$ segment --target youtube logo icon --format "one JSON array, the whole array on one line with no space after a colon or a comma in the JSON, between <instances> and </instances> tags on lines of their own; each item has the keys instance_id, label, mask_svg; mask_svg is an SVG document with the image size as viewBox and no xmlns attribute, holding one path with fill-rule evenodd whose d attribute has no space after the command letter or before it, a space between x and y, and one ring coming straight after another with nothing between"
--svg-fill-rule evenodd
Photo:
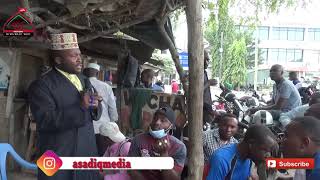
<instances>
[{"instance_id":1,"label":"youtube logo icon","mask_svg":"<svg viewBox=\"0 0 320 180\"><path fill-rule=\"evenodd\" d=\"M267 167L270 168L276 168L276 164L277 166L276 161L277 160L273 160L269 159L268 161L267 159Z\"/></svg>"},{"instance_id":2,"label":"youtube logo icon","mask_svg":"<svg viewBox=\"0 0 320 180\"><path fill-rule=\"evenodd\" d=\"M267 168L286 169L312 169L314 166L314 159L312 158L267 158L266 160L266 164Z\"/></svg>"}]
</instances>

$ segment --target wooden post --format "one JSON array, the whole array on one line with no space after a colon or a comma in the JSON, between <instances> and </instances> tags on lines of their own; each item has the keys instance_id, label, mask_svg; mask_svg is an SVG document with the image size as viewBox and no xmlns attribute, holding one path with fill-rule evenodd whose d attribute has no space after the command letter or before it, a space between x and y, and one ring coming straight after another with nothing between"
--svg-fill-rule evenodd
<instances>
[{"instance_id":1,"label":"wooden post","mask_svg":"<svg viewBox=\"0 0 320 180\"><path fill-rule=\"evenodd\" d=\"M202 119L203 115L203 99L204 77L204 55L203 42L202 19L202 11L201 0L187 0L187 6L186 10L188 29L188 43L189 65L189 88L188 109L189 131L189 139L188 160L188 180L198 180L202 179L204 159L203 154L203 145L202 140L203 123Z\"/></svg>"},{"instance_id":2,"label":"wooden post","mask_svg":"<svg viewBox=\"0 0 320 180\"><path fill-rule=\"evenodd\" d=\"M21 50L13 49L10 50L13 52L11 68L10 76L10 80L8 90L7 102L6 109L6 118L8 121L9 136L8 143L15 147L15 122L14 101L18 86L21 57ZM13 161L9 161L9 169L14 169L14 165Z\"/></svg>"}]
</instances>

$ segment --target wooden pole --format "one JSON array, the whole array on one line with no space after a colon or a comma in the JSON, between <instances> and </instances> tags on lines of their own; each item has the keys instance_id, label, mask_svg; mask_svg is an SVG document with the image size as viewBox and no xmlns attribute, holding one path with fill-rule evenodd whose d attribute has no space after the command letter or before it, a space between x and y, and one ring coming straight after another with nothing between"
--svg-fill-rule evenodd
<instances>
[{"instance_id":1,"label":"wooden pole","mask_svg":"<svg viewBox=\"0 0 320 180\"><path fill-rule=\"evenodd\" d=\"M187 6L186 10L188 29L188 43L189 65L189 88L188 109L189 131L189 138L188 161L188 180L198 180L202 179L204 159L203 156L203 144L201 140L202 138L203 124L202 119L203 115L203 99L204 77L204 55L203 42L202 19L202 11L201 0L187 0Z\"/></svg>"}]
</instances>

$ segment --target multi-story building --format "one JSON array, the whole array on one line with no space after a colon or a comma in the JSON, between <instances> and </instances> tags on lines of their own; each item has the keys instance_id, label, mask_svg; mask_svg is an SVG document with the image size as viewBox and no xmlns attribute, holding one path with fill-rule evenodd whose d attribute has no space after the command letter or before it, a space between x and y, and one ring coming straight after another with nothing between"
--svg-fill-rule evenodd
<instances>
[{"instance_id":1,"label":"multi-story building","mask_svg":"<svg viewBox=\"0 0 320 180\"><path fill-rule=\"evenodd\" d=\"M306 77L312 80L312 78L320 76L320 24L318 20L320 18L318 14L318 8L320 7L320 3L313 3L315 4L310 4L306 7L302 8L283 10L282 13L265 16L264 20L261 20L260 26L255 30L254 35L258 35L259 42L258 46L260 50L259 52L263 62L258 67L258 84L265 84L270 82L269 73L270 67L274 64L279 64L283 65L286 71L294 71L299 72L300 77ZM253 84L253 70L249 72L248 79L248 83ZM245 30L249 27L243 26L239 26L239 30Z\"/></svg>"},{"instance_id":2,"label":"multi-story building","mask_svg":"<svg viewBox=\"0 0 320 180\"><path fill-rule=\"evenodd\" d=\"M258 76L258 84L268 83L268 76L270 67L274 64L280 64L284 66L286 71L294 71L299 72L300 76L307 77L311 77L319 75L320 69L320 27L292 26L287 25L285 26L261 26L257 29L259 40L259 47L261 55L260 55L263 60L262 63L258 67L259 71ZM250 82L253 81L253 73L249 73L248 81Z\"/></svg>"}]
</instances>

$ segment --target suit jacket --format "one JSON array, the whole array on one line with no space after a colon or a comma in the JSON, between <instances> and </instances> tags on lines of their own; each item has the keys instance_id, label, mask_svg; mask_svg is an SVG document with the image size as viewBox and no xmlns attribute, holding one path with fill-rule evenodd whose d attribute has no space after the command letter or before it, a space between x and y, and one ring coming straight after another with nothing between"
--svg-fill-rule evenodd
<instances>
[{"instance_id":1,"label":"suit jacket","mask_svg":"<svg viewBox=\"0 0 320 180\"><path fill-rule=\"evenodd\" d=\"M90 112L80 106L81 101L81 97L80 93L72 83L62 74L53 68L52 70L44 75L39 79L32 83L29 89L29 100L32 113L36 121L38 138L38 141L37 145L40 151L41 155L47 150L53 150L58 156L67 157L81 157L98 156L93 126L92 119L98 119L98 117L91 117L95 115L98 116L97 113ZM38 175L38 180L92 180L98 178L98 171L79 171L61 170L49 178L39 168ZM78 76L85 88L85 76Z\"/></svg>"}]
</instances>

